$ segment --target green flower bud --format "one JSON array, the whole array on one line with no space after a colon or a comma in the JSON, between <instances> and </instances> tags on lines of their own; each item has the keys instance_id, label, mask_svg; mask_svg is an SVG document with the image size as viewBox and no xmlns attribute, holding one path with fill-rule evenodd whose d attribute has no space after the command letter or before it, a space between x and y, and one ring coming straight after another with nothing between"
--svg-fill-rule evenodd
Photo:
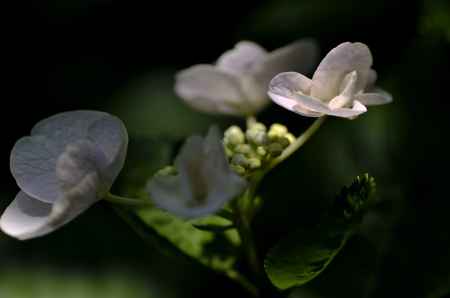
<instances>
[{"instance_id":1,"label":"green flower bud","mask_svg":"<svg viewBox=\"0 0 450 298\"><path fill-rule=\"evenodd\" d=\"M225 154L229 159L234 153L229 147L225 146L224 147Z\"/></svg>"},{"instance_id":2,"label":"green flower bud","mask_svg":"<svg viewBox=\"0 0 450 298\"><path fill-rule=\"evenodd\" d=\"M247 130L246 135L247 139L249 142L259 146L265 144L267 141L267 135L265 131L250 129L252 130Z\"/></svg>"},{"instance_id":3,"label":"green flower bud","mask_svg":"<svg viewBox=\"0 0 450 298\"><path fill-rule=\"evenodd\" d=\"M289 146L290 142L289 141L286 137L282 137L278 138L276 142L280 144L283 148L284 149Z\"/></svg>"},{"instance_id":4,"label":"green flower bud","mask_svg":"<svg viewBox=\"0 0 450 298\"><path fill-rule=\"evenodd\" d=\"M232 156L231 163L232 165L236 165L244 167L247 167L249 165L249 161L248 160L245 156L246 155L240 154L242 153L238 153Z\"/></svg>"},{"instance_id":5,"label":"green flower bud","mask_svg":"<svg viewBox=\"0 0 450 298\"><path fill-rule=\"evenodd\" d=\"M230 146L232 147L237 145L242 144L245 142L245 136L243 132L240 127L234 125L232 126L231 126L225 131L224 136L224 141L225 145Z\"/></svg>"},{"instance_id":6,"label":"green flower bud","mask_svg":"<svg viewBox=\"0 0 450 298\"><path fill-rule=\"evenodd\" d=\"M289 133L287 133L284 137L288 139L290 143L291 144L295 142L296 138L293 134Z\"/></svg>"},{"instance_id":7,"label":"green flower bud","mask_svg":"<svg viewBox=\"0 0 450 298\"><path fill-rule=\"evenodd\" d=\"M237 165L233 165L233 164L230 166L233 171L240 175L244 175L246 171L244 167Z\"/></svg>"},{"instance_id":8,"label":"green flower bud","mask_svg":"<svg viewBox=\"0 0 450 298\"><path fill-rule=\"evenodd\" d=\"M238 144L234 150L236 153L240 153L245 155L247 156L252 154L252 149L250 145L246 144Z\"/></svg>"},{"instance_id":9,"label":"green flower bud","mask_svg":"<svg viewBox=\"0 0 450 298\"><path fill-rule=\"evenodd\" d=\"M258 130L266 132L267 130L266 126L262 123L258 122L253 122L248 125L247 130Z\"/></svg>"},{"instance_id":10,"label":"green flower bud","mask_svg":"<svg viewBox=\"0 0 450 298\"><path fill-rule=\"evenodd\" d=\"M266 147L267 149L267 150L272 157L276 157L280 155L283 151L284 150L283 146L279 143L275 142L270 144Z\"/></svg>"},{"instance_id":11,"label":"green flower bud","mask_svg":"<svg viewBox=\"0 0 450 298\"><path fill-rule=\"evenodd\" d=\"M256 158L249 158L248 161L250 170L251 169L256 169L260 167L261 167L261 160Z\"/></svg>"},{"instance_id":12,"label":"green flower bud","mask_svg":"<svg viewBox=\"0 0 450 298\"><path fill-rule=\"evenodd\" d=\"M258 156L263 157L265 156L267 152L265 148L263 146L259 146L256 148L256 152Z\"/></svg>"},{"instance_id":13,"label":"green flower bud","mask_svg":"<svg viewBox=\"0 0 450 298\"><path fill-rule=\"evenodd\" d=\"M271 126L268 133L268 136L270 139L275 138L285 137L285 136L288 132L288 130L286 126L276 123L275 123L271 125Z\"/></svg>"}]
</instances>

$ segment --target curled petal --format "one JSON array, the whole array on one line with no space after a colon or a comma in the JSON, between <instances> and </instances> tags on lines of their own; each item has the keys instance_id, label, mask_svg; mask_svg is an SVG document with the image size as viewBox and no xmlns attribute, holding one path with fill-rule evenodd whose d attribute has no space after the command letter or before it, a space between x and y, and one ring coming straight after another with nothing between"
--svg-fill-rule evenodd
<instances>
[{"instance_id":1,"label":"curled petal","mask_svg":"<svg viewBox=\"0 0 450 298\"><path fill-rule=\"evenodd\" d=\"M52 231L52 227L47 224L47 221L52 209L52 205L33 198L21 191L7 208L4 212L0 219L0 228L7 234L18 239L23 240L44 235Z\"/></svg>"},{"instance_id":2,"label":"curled petal","mask_svg":"<svg viewBox=\"0 0 450 298\"><path fill-rule=\"evenodd\" d=\"M357 94L355 97L355 99L359 100L362 104L367 105L379 105L386 104L392 102L392 95L385 91L381 89L375 89L370 92Z\"/></svg>"},{"instance_id":3,"label":"curled petal","mask_svg":"<svg viewBox=\"0 0 450 298\"><path fill-rule=\"evenodd\" d=\"M289 110L300 114L304 116L313 117L318 117L322 115L322 113L312 110L307 106L304 105L298 98L298 94L308 94L311 84L310 79L298 73L292 72L286 72L279 74L273 78L269 85L269 90L268 95L275 103Z\"/></svg>"},{"instance_id":4,"label":"curled petal","mask_svg":"<svg viewBox=\"0 0 450 298\"><path fill-rule=\"evenodd\" d=\"M367 83L370 68L372 64L372 56L370 50L365 44L359 43L353 43L347 42L341 44L329 52L319 65L313 76L312 81L311 95L316 98L327 101L330 100L339 93L339 87L342 81L347 74L353 71L357 71L358 77L358 83L356 87L357 91L364 89Z\"/></svg>"},{"instance_id":5,"label":"curled petal","mask_svg":"<svg viewBox=\"0 0 450 298\"><path fill-rule=\"evenodd\" d=\"M353 71L344 78L343 83L343 89L340 94L332 99L328 104L328 106L332 109L340 108L348 105L353 99L356 90L357 78L357 72Z\"/></svg>"},{"instance_id":6,"label":"curled petal","mask_svg":"<svg viewBox=\"0 0 450 298\"><path fill-rule=\"evenodd\" d=\"M59 199L53 204L46 203L28 196L25 192L20 191L12 202L3 213L0 219L0 229L7 234L20 240L25 240L38 237L43 236L57 229L71 220L81 213L91 205L92 201L87 204L82 199L81 201L64 199ZM71 204L70 202L76 202Z\"/></svg>"},{"instance_id":7,"label":"curled petal","mask_svg":"<svg viewBox=\"0 0 450 298\"><path fill-rule=\"evenodd\" d=\"M96 177L96 182L94 186L98 188L97 193L102 193L108 191L112 184L109 180L101 179L101 173L104 172L107 166L107 159L103 152L99 150L93 142L86 140L80 140L77 142L67 145L65 150L58 158L55 171L57 176L60 188L62 192L66 191L70 191L78 186L86 176L93 175Z\"/></svg>"},{"instance_id":8,"label":"curled petal","mask_svg":"<svg viewBox=\"0 0 450 298\"><path fill-rule=\"evenodd\" d=\"M303 75L299 73L293 72L285 72L277 75L272 79L269 85L269 91L272 93L277 93L285 95L292 94L296 93L309 94L311 86L311 80Z\"/></svg>"},{"instance_id":9,"label":"curled petal","mask_svg":"<svg viewBox=\"0 0 450 298\"><path fill-rule=\"evenodd\" d=\"M328 115L345 118L350 119L354 119L358 116L366 112L367 112L367 108L361 103L359 101L355 100L354 102L353 100L353 104L352 108L340 108L331 110L327 113L326 114Z\"/></svg>"},{"instance_id":10,"label":"curled petal","mask_svg":"<svg viewBox=\"0 0 450 298\"><path fill-rule=\"evenodd\" d=\"M242 41L237 43L234 48L226 52L220 56L216 64L219 69L230 74L235 75L241 75L246 73L250 71L254 66L256 64L262 61L267 55L267 51L257 44L253 42L249 41Z\"/></svg>"},{"instance_id":11,"label":"curled petal","mask_svg":"<svg viewBox=\"0 0 450 298\"><path fill-rule=\"evenodd\" d=\"M196 65L178 73L176 77L175 92L191 106L204 112L213 113L219 113L235 115L241 115L246 113L245 106L245 97L241 89L239 81L233 76L217 69L210 65Z\"/></svg>"}]
</instances>

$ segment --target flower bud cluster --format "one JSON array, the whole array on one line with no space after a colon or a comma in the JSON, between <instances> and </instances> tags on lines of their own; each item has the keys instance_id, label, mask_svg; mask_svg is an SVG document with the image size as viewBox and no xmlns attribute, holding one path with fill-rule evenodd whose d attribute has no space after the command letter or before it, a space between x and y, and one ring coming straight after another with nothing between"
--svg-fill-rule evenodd
<instances>
[{"instance_id":1,"label":"flower bud cluster","mask_svg":"<svg viewBox=\"0 0 450 298\"><path fill-rule=\"evenodd\" d=\"M249 122L245 132L239 127L235 125L228 128L224 134L224 143L225 151L231 166L234 171L243 176L251 175L255 171L262 168L266 165L274 158L280 155L291 143L295 141L295 137L289 132L286 126L276 123L271 125L269 129L262 123L258 122Z\"/></svg>"}]
</instances>

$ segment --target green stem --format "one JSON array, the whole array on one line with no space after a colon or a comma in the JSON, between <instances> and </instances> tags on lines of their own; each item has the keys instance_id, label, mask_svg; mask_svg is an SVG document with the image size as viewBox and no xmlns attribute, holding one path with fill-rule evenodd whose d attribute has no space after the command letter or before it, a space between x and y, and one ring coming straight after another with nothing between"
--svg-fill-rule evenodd
<instances>
[{"instance_id":1,"label":"green stem","mask_svg":"<svg viewBox=\"0 0 450 298\"><path fill-rule=\"evenodd\" d=\"M259 297L259 291L257 287L244 276L237 271L228 271L226 274L230 279L236 282L242 286L245 289L254 297Z\"/></svg>"},{"instance_id":2,"label":"green stem","mask_svg":"<svg viewBox=\"0 0 450 298\"><path fill-rule=\"evenodd\" d=\"M149 201L145 200L128 198L119 196L108 193L104 198L104 200L114 204L124 205L128 206L139 207L147 207L152 205L153 204Z\"/></svg>"},{"instance_id":3,"label":"green stem","mask_svg":"<svg viewBox=\"0 0 450 298\"><path fill-rule=\"evenodd\" d=\"M309 138L318 130L325 120L327 116L322 116L313 122L313 124L304 132L297 138L295 142L290 145L284 150L282 154L275 159L271 163L266 170L266 172L267 172L283 161L295 152L308 141Z\"/></svg>"},{"instance_id":4,"label":"green stem","mask_svg":"<svg viewBox=\"0 0 450 298\"><path fill-rule=\"evenodd\" d=\"M250 187L243 195L243 196L238 199L236 208L235 209L236 215L236 219L235 224L238 232L240 236L242 242L242 246L246 255L248 264L253 273L258 277L261 273L261 268L251 226L251 221L253 216L254 208L254 188Z\"/></svg>"}]
</instances>

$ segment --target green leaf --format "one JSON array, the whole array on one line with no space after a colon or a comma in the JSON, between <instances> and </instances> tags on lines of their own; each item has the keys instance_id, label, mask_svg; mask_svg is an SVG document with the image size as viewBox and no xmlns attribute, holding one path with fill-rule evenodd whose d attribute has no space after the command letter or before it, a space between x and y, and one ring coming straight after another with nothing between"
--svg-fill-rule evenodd
<instances>
[{"instance_id":1,"label":"green leaf","mask_svg":"<svg viewBox=\"0 0 450 298\"><path fill-rule=\"evenodd\" d=\"M366 174L361 177L357 177L350 187L345 187L335 199L329 214L320 225L315 228L308 230L298 230L281 239L279 243L269 251L265 261L265 267L267 275L273 284L278 288L283 290L296 286L300 286L312 280L325 270L326 268L343 247L350 236L361 219L363 214L367 207L374 192L375 186L374 180Z\"/></svg>"},{"instance_id":2,"label":"green leaf","mask_svg":"<svg viewBox=\"0 0 450 298\"><path fill-rule=\"evenodd\" d=\"M192 225L196 228L203 231L206 231L218 233L222 233L228 230L235 228L235 226L231 220L218 216L208 216L199 219L191 220Z\"/></svg>"},{"instance_id":3,"label":"green leaf","mask_svg":"<svg viewBox=\"0 0 450 298\"><path fill-rule=\"evenodd\" d=\"M166 239L182 253L194 259L204 265L218 271L225 272L234 271L233 267L236 260L235 255L235 251L240 242L236 229L229 229L221 233L217 233L201 230L197 228L190 222L179 218L157 208L150 208L137 211L137 215L146 225L160 236ZM211 222L222 223L225 219L215 216L211 216L202 220ZM225 225L229 225L228 221Z\"/></svg>"},{"instance_id":4,"label":"green leaf","mask_svg":"<svg viewBox=\"0 0 450 298\"><path fill-rule=\"evenodd\" d=\"M269 278L276 287L284 290L295 286L299 286L308 282L320 274L328 265L343 247L348 238L349 234L336 230L322 228L319 228L308 231L298 231L281 240L276 247L271 250L265 261L265 268Z\"/></svg>"}]
</instances>

